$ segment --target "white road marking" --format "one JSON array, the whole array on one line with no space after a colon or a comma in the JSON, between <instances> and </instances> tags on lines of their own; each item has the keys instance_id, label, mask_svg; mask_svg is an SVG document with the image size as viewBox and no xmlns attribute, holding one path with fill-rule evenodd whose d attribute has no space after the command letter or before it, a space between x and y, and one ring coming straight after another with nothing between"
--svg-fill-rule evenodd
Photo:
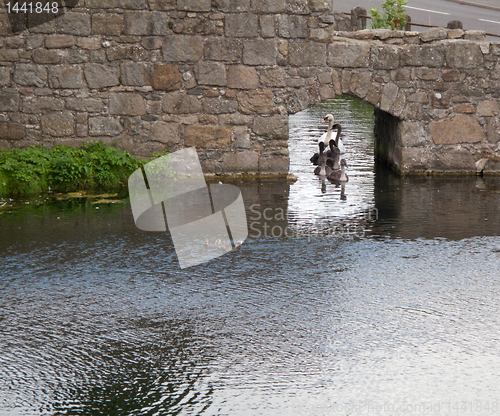
<instances>
[{"instance_id":1,"label":"white road marking","mask_svg":"<svg viewBox=\"0 0 500 416\"><path fill-rule=\"evenodd\" d=\"M420 8L408 6L405 6L405 8L422 11L438 14L446 15L450 15L450 13L436 11Z\"/></svg>"},{"instance_id":2,"label":"white road marking","mask_svg":"<svg viewBox=\"0 0 500 416\"><path fill-rule=\"evenodd\" d=\"M484 19L477 19L484 22L495 23L500 24L500 22L499 21L495 21Z\"/></svg>"}]
</instances>

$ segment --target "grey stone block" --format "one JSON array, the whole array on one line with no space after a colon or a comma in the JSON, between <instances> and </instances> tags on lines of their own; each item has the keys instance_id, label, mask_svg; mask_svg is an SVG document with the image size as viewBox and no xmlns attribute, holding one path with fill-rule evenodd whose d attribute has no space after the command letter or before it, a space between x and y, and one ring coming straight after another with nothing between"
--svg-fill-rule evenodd
<instances>
[{"instance_id":1,"label":"grey stone block","mask_svg":"<svg viewBox=\"0 0 500 416\"><path fill-rule=\"evenodd\" d=\"M74 66L58 65L49 67L49 74L48 78L50 87L53 88L62 88L75 89L83 87L83 80L82 71L79 66Z\"/></svg>"},{"instance_id":2,"label":"grey stone block","mask_svg":"<svg viewBox=\"0 0 500 416\"><path fill-rule=\"evenodd\" d=\"M198 84L201 85L226 86L227 84L225 66L223 63L213 62L200 62L196 67L195 71Z\"/></svg>"},{"instance_id":3,"label":"grey stone block","mask_svg":"<svg viewBox=\"0 0 500 416\"><path fill-rule=\"evenodd\" d=\"M26 130L25 126L15 123L0 121L0 139L7 140L23 140L26 136Z\"/></svg>"},{"instance_id":4,"label":"grey stone block","mask_svg":"<svg viewBox=\"0 0 500 416\"><path fill-rule=\"evenodd\" d=\"M467 30L464 35L464 39L471 40L480 41L484 41L486 37L486 32L482 30Z\"/></svg>"},{"instance_id":5,"label":"grey stone block","mask_svg":"<svg viewBox=\"0 0 500 416\"><path fill-rule=\"evenodd\" d=\"M109 110L110 114L115 115L122 115L137 116L146 114L146 103L144 99L140 94L132 93L111 93L109 100Z\"/></svg>"},{"instance_id":6,"label":"grey stone block","mask_svg":"<svg viewBox=\"0 0 500 416\"><path fill-rule=\"evenodd\" d=\"M298 15L287 15L286 14L278 16L278 22L279 36L286 38L304 38L308 37L309 33L309 29L307 25L307 17Z\"/></svg>"},{"instance_id":7,"label":"grey stone block","mask_svg":"<svg viewBox=\"0 0 500 416\"><path fill-rule=\"evenodd\" d=\"M262 137L266 137L271 139L282 140L287 140L289 135L288 126L288 116L275 115L277 116L263 117L255 117L252 129L253 129L254 133Z\"/></svg>"},{"instance_id":8,"label":"grey stone block","mask_svg":"<svg viewBox=\"0 0 500 416\"><path fill-rule=\"evenodd\" d=\"M97 89L119 85L119 79L120 73L119 68L114 68L107 65L99 64L84 64L84 75L87 82L89 88L93 89Z\"/></svg>"},{"instance_id":9,"label":"grey stone block","mask_svg":"<svg viewBox=\"0 0 500 416\"><path fill-rule=\"evenodd\" d=\"M322 43L310 42L298 42L294 43L290 43L288 48L289 50L289 64L293 66L317 66L326 65L327 57L327 45Z\"/></svg>"},{"instance_id":10,"label":"grey stone block","mask_svg":"<svg viewBox=\"0 0 500 416\"><path fill-rule=\"evenodd\" d=\"M16 64L13 78L14 82L20 85L25 86L29 86L42 87L46 85L47 81L47 69L41 66L29 64Z\"/></svg>"},{"instance_id":11,"label":"grey stone block","mask_svg":"<svg viewBox=\"0 0 500 416\"><path fill-rule=\"evenodd\" d=\"M85 112L94 113L102 111L103 107L102 100L93 98L68 98L66 101L66 108L70 110L81 112Z\"/></svg>"},{"instance_id":12,"label":"grey stone block","mask_svg":"<svg viewBox=\"0 0 500 416\"><path fill-rule=\"evenodd\" d=\"M235 100L226 99L221 97L214 97L212 98L206 98L202 99L203 111L208 114L224 114L233 113L237 111L238 105L237 101Z\"/></svg>"},{"instance_id":13,"label":"grey stone block","mask_svg":"<svg viewBox=\"0 0 500 416\"><path fill-rule=\"evenodd\" d=\"M39 48L43 45L44 41L44 39L43 35L37 34L35 35L29 35L26 40L26 46L27 50L31 50Z\"/></svg>"},{"instance_id":14,"label":"grey stone block","mask_svg":"<svg viewBox=\"0 0 500 416\"><path fill-rule=\"evenodd\" d=\"M448 47L447 45L446 48L442 45L426 44L428 45L409 45L409 47L404 50L400 57L402 66L417 66L440 67L444 65L444 52Z\"/></svg>"},{"instance_id":15,"label":"grey stone block","mask_svg":"<svg viewBox=\"0 0 500 416\"><path fill-rule=\"evenodd\" d=\"M224 126L203 126L185 125L183 133L184 142L186 146L196 146L197 148L210 149L221 149L228 148L230 144L231 134L230 127Z\"/></svg>"},{"instance_id":16,"label":"grey stone block","mask_svg":"<svg viewBox=\"0 0 500 416\"><path fill-rule=\"evenodd\" d=\"M203 53L205 59L210 60L232 62L236 63L242 61L243 47L243 41L240 39L232 39L223 37L223 38L216 37L207 39L205 42Z\"/></svg>"},{"instance_id":17,"label":"grey stone block","mask_svg":"<svg viewBox=\"0 0 500 416\"><path fill-rule=\"evenodd\" d=\"M136 48L133 44L127 44L123 45L121 44L116 46L107 48L106 51L106 55L109 61L128 59L132 59L134 52Z\"/></svg>"},{"instance_id":18,"label":"grey stone block","mask_svg":"<svg viewBox=\"0 0 500 416\"><path fill-rule=\"evenodd\" d=\"M481 117L490 117L498 115L500 111L499 104L497 101L491 100L487 100L479 103L478 102L477 111L477 115Z\"/></svg>"},{"instance_id":19,"label":"grey stone block","mask_svg":"<svg viewBox=\"0 0 500 416\"><path fill-rule=\"evenodd\" d=\"M382 91L382 95L380 101L380 107L383 111L390 112L391 109L396 100L399 89L397 85L393 83L389 83L384 86Z\"/></svg>"},{"instance_id":20,"label":"grey stone block","mask_svg":"<svg viewBox=\"0 0 500 416\"><path fill-rule=\"evenodd\" d=\"M434 143L439 144L477 143L485 141L485 135L477 120L473 116L465 115L458 115L448 120L434 121L428 124Z\"/></svg>"},{"instance_id":21,"label":"grey stone block","mask_svg":"<svg viewBox=\"0 0 500 416\"><path fill-rule=\"evenodd\" d=\"M370 44L358 44L340 43L341 42L328 45L328 66L347 68L351 67L355 68L368 67L370 63Z\"/></svg>"},{"instance_id":22,"label":"grey stone block","mask_svg":"<svg viewBox=\"0 0 500 416\"><path fill-rule=\"evenodd\" d=\"M254 67L249 67L241 65L232 65L228 67L227 74L227 84L229 88L242 89L253 89L258 88L259 84L259 78L257 72Z\"/></svg>"},{"instance_id":23,"label":"grey stone block","mask_svg":"<svg viewBox=\"0 0 500 416\"><path fill-rule=\"evenodd\" d=\"M41 125L43 134L46 134L55 137L65 137L74 135L75 131L74 120L73 115L69 113L60 113L56 114L52 114L41 117Z\"/></svg>"},{"instance_id":24,"label":"grey stone block","mask_svg":"<svg viewBox=\"0 0 500 416\"><path fill-rule=\"evenodd\" d=\"M428 143L426 132L422 123L418 122L403 121L400 127L401 135L401 145L405 147L411 147L422 146Z\"/></svg>"},{"instance_id":25,"label":"grey stone block","mask_svg":"<svg viewBox=\"0 0 500 416\"><path fill-rule=\"evenodd\" d=\"M258 168L259 156L258 152L250 150L243 150L245 151L234 152L225 152L223 159L223 171L228 173L233 172L258 172Z\"/></svg>"},{"instance_id":26,"label":"grey stone block","mask_svg":"<svg viewBox=\"0 0 500 416\"><path fill-rule=\"evenodd\" d=\"M154 50L159 49L162 47L163 43L163 38L159 36L157 36L152 37L143 37L142 40L141 44L145 49L150 50Z\"/></svg>"},{"instance_id":27,"label":"grey stone block","mask_svg":"<svg viewBox=\"0 0 500 416\"><path fill-rule=\"evenodd\" d=\"M248 126L235 126L233 129L235 147L238 149L250 149L251 147L250 135L249 131Z\"/></svg>"},{"instance_id":28,"label":"grey stone block","mask_svg":"<svg viewBox=\"0 0 500 416\"><path fill-rule=\"evenodd\" d=\"M11 75L12 71L11 68L7 67L0 67L0 85L3 86L9 86L11 81Z\"/></svg>"},{"instance_id":29,"label":"grey stone block","mask_svg":"<svg viewBox=\"0 0 500 416\"><path fill-rule=\"evenodd\" d=\"M453 68L457 68L472 69L484 67L484 57L478 44L472 42L456 41L449 44L445 50L445 59L448 67Z\"/></svg>"},{"instance_id":30,"label":"grey stone block","mask_svg":"<svg viewBox=\"0 0 500 416\"><path fill-rule=\"evenodd\" d=\"M30 29L29 30L31 34L35 33L39 33L52 34L56 32L56 19L51 20L47 20L43 14L30 13L28 19Z\"/></svg>"},{"instance_id":31,"label":"grey stone block","mask_svg":"<svg viewBox=\"0 0 500 416\"><path fill-rule=\"evenodd\" d=\"M16 49L0 49L0 62L4 61L11 62L15 62L19 60L19 51Z\"/></svg>"},{"instance_id":32,"label":"grey stone block","mask_svg":"<svg viewBox=\"0 0 500 416\"><path fill-rule=\"evenodd\" d=\"M272 154L267 155L261 155L259 158L259 173L276 174L287 174L289 169L289 156L280 156Z\"/></svg>"},{"instance_id":33,"label":"grey stone block","mask_svg":"<svg viewBox=\"0 0 500 416\"><path fill-rule=\"evenodd\" d=\"M63 110L64 106L64 100L55 98L53 97L39 97L38 100L38 105L40 110L59 111Z\"/></svg>"},{"instance_id":34,"label":"grey stone block","mask_svg":"<svg viewBox=\"0 0 500 416\"><path fill-rule=\"evenodd\" d=\"M250 0L220 0L219 2L221 11L227 13L235 13L248 12L250 9Z\"/></svg>"},{"instance_id":35,"label":"grey stone block","mask_svg":"<svg viewBox=\"0 0 500 416\"><path fill-rule=\"evenodd\" d=\"M88 36L91 30L90 15L86 13L69 12L57 18L57 29L56 29L58 33L75 35L80 36Z\"/></svg>"},{"instance_id":36,"label":"grey stone block","mask_svg":"<svg viewBox=\"0 0 500 416\"><path fill-rule=\"evenodd\" d=\"M226 15L225 20L225 33L226 37L257 37L258 35L259 24L258 23L258 17L256 14L246 13L239 13L237 14L230 14Z\"/></svg>"},{"instance_id":37,"label":"grey stone block","mask_svg":"<svg viewBox=\"0 0 500 416\"><path fill-rule=\"evenodd\" d=\"M46 48L55 48L53 49L68 48L74 46L76 43L74 36L70 35L50 35L45 38L45 44Z\"/></svg>"},{"instance_id":38,"label":"grey stone block","mask_svg":"<svg viewBox=\"0 0 500 416\"><path fill-rule=\"evenodd\" d=\"M18 111L19 107L19 95L16 91L8 90L8 91L4 90L0 92L0 111Z\"/></svg>"},{"instance_id":39,"label":"grey stone block","mask_svg":"<svg viewBox=\"0 0 500 416\"><path fill-rule=\"evenodd\" d=\"M60 54L56 51L43 49L39 48L41 49L36 49L33 53L33 61L38 64L56 64L61 62L61 58Z\"/></svg>"},{"instance_id":40,"label":"grey stone block","mask_svg":"<svg viewBox=\"0 0 500 416\"><path fill-rule=\"evenodd\" d=\"M169 18L167 14L163 12L130 11L124 13L124 24L123 33L129 35L149 35L164 36L169 32L168 25Z\"/></svg>"},{"instance_id":41,"label":"grey stone block","mask_svg":"<svg viewBox=\"0 0 500 416\"><path fill-rule=\"evenodd\" d=\"M285 87L286 85L285 79L286 79L286 70L280 67L276 67L278 68L273 68L260 71L260 82L264 85L268 87Z\"/></svg>"},{"instance_id":42,"label":"grey stone block","mask_svg":"<svg viewBox=\"0 0 500 416\"><path fill-rule=\"evenodd\" d=\"M93 9L119 9L138 10L147 9L146 0L86 0L86 7Z\"/></svg>"},{"instance_id":43,"label":"grey stone block","mask_svg":"<svg viewBox=\"0 0 500 416\"><path fill-rule=\"evenodd\" d=\"M331 0L308 0L310 10L314 12L332 12L333 14L333 1Z\"/></svg>"},{"instance_id":44,"label":"grey stone block","mask_svg":"<svg viewBox=\"0 0 500 416\"><path fill-rule=\"evenodd\" d=\"M148 0L149 9L151 10L164 11L173 10L177 10L177 0Z\"/></svg>"},{"instance_id":45,"label":"grey stone block","mask_svg":"<svg viewBox=\"0 0 500 416\"><path fill-rule=\"evenodd\" d=\"M178 92L173 92L165 95L163 101L163 111L169 114L191 114L198 113L202 111L202 104L200 100L196 96L188 95Z\"/></svg>"},{"instance_id":46,"label":"grey stone block","mask_svg":"<svg viewBox=\"0 0 500 416\"><path fill-rule=\"evenodd\" d=\"M201 59L203 54L203 38L200 36L178 35L176 36L168 36L165 40L162 50L165 61L170 62L195 62Z\"/></svg>"},{"instance_id":47,"label":"grey stone block","mask_svg":"<svg viewBox=\"0 0 500 416\"><path fill-rule=\"evenodd\" d=\"M164 143L171 147L180 144L181 141L180 136L180 126L178 123L157 121L151 127L152 139L159 142Z\"/></svg>"},{"instance_id":48,"label":"grey stone block","mask_svg":"<svg viewBox=\"0 0 500 416\"><path fill-rule=\"evenodd\" d=\"M80 64L88 62L89 59L86 51L72 49L72 50L69 51L69 55L65 58L66 63L71 64Z\"/></svg>"},{"instance_id":49,"label":"grey stone block","mask_svg":"<svg viewBox=\"0 0 500 416\"><path fill-rule=\"evenodd\" d=\"M104 117L100 116L96 117L89 117L89 136L114 136L120 134L123 130L123 126L122 126L118 117Z\"/></svg>"},{"instance_id":50,"label":"grey stone block","mask_svg":"<svg viewBox=\"0 0 500 416\"><path fill-rule=\"evenodd\" d=\"M447 30L443 28L432 28L419 33L419 37L422 42L431 42L433 41L447 39L448 35Z\"/></svg>"},{"instance_id":51,"label":"grey stone block","mask_svg":"<svg viewBox=\"0 0 500 416\"><path fill-rule=\"evenodd\" d=\"M281 13L285 11L286 5L286 0L251 0L251 4L250 9L252 12L261 13Z\"/></svg>"},{"instance_id":52,"label":"grey stone block","mask_svg":"<svg viewBox=\"0 0 500 416\"><path fill-rule=\"evenodd\" d=\"M375 69L395 69L399 67L400 63L400 55L402 51L402 48L394 45L385 45L381 46L372 46L371 51L371 67Z\"/></svg>"},{"instance_id":53,"label":"grey stone block","mask_svg":"<svg viewBox=\"0 0 500 416\"><path fill-rule=\"evenodd\" d=\"M123 26L123 15L118 14L114 13L101 13L97 14L92 14L92 34L99 34L111 36L117 36L121 35Z\"/></svg>"},{"instance_id":54,"label":"grey stone block","mask_svg":"<svg viewBox=\"0 0 500 416\"><path fill-rule=\"evenodd\" d=\"M247 65L276 65L277 47L276 43L274 39L264 40L245 41L243 47L243 63Z\"/></svg>"},{"instance_id":55,"label":"grey stone block","mask_svg":"<svg viewBox=\"0 0 500 416\"><path fill-rule=\"evenodd\" d=\"M77 38L77 44L78 48L88 50L94 50L92 51L99 50L102 46L102 45L100 37L79 37L81 38Z\"/></svg>"},{"instance_id":56,"label":"grey stone block","mask_svg":"<svg viewBox=\"0 0 500 416\"><path fill-rule=\"evenodd\" d=\"M271 38L275 36L275 21L274 16L270 15L262 15L264 16L260 16L259 20L260 24L260 33L263 38Z\"/></svg>"},{"instance_id":57,"label":"grey stone block","mask_svg":"<svg viewBox=\"0 0 500 416\"><path fill-rule=\"evenodd\" d=\"M178 10L181 10L197 12L202 12L211 11L211 0L178 0L177 2L177 6Z\"/></svg>"},{"instance_id":58,"label":"grey stone block","mask_svg":"<svg viewBox=\"0 0 500 416\"><path fill-rule=\"evenodd\" d=\"M152 64L141 62L123 62L120 67L121 71L121 79L122 85L139 86L152 85L153 75L153 71Z\"/></svg>"}]
</instances>

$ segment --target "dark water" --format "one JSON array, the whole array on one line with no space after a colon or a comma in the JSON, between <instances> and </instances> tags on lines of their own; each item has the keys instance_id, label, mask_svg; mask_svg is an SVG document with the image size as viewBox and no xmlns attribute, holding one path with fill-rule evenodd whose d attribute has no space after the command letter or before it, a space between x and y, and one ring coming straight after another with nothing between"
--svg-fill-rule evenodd
<instances>
[{"instance_id":1,"label":"dark water","mask_svg":"<svg viewBox=\"0 0 500 416\"><path fill-rule=\"evenodd\" d=\"M0 277L0 415L471 415L500 415L500 306L499 295L500 225L497 212L500 200L500 180L493 178L400 178L373 161L372 109L356 100L344 99L300 113L290 121L292 170L299 179L294 185L281 182L239 183L246 204L250 237L240 249L208 263L180 270L169 234L141 232L135 228L128 203L106 204L79 198L45 201L46 196L0 203ZM316 178L308 161L323 126L319 123L326 112L331 112L344 126L350 179L344 189Z\"/></svg>"}]
</instances>

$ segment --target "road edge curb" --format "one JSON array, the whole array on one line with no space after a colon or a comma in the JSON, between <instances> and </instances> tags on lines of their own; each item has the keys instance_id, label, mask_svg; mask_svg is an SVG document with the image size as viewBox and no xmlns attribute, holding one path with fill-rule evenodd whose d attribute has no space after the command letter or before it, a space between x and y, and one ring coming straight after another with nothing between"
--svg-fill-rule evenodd
<instances>
[{"instance_id":1,"label":"road edge curb","mask_svg":"<svg viewBox=\"0 0 500 416\"><path fill-rule=\"evenodd\" d=\"M444 0L446 1L455 3L463 5L465 5L482 8L496 11L500 11L500 7L483 4L465 0Z\"/></svg>"}]
</instances>

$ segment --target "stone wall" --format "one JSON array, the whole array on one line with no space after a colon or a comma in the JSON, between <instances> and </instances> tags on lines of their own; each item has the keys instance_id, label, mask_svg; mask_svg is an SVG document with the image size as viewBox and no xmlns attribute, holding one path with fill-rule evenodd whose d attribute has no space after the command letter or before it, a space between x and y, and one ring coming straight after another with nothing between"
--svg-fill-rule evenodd
<instances>
[{"instance_id":1,"label":"stone wall","mask_svg":"<svg viewBox=\"0 0 500 416\"><path fill-rule=\"evenodd\" d=\"M213 173L239 173L284 174L288 173L288 115L342 93L353 94L393 117L393 137L379 137L379 148L389 148L382 141L389 139L391 148L385 159L402 172L426 170L474 170L477 161L487 170L494 170L500 136L499 107L500 42L485 42L484 33L455 30L432 30L424 33L379 31L337 32L350 26L345 17L333 12L332 0L78 0L73 0L74 7L61 16L13 34L6 12L0 15L0 147L7 148L41 144L50 146L59 143L75 145L89 139L112 143L139 156L149 156L154 152L196 145L205 171ZM450 133L464 129L465 135Z\"/></svg>"},{"instance_id":2,"label":"stone wall","mask_svg":"<svg viewBox=\"0 0 500 416\"><path fill-rule=\"evenodd\" d=\"M386 161L401 173L420 172L473 172L500 173L500 42L487 41L484 32L455 29L431 29L423 32L397 32L385 30L365 30L352 33L336 34L331 45L337 58L336 70L339 80L339 91L357 96L375 106L375 153L381 159Z\"/></svg>"}]
</instances>

